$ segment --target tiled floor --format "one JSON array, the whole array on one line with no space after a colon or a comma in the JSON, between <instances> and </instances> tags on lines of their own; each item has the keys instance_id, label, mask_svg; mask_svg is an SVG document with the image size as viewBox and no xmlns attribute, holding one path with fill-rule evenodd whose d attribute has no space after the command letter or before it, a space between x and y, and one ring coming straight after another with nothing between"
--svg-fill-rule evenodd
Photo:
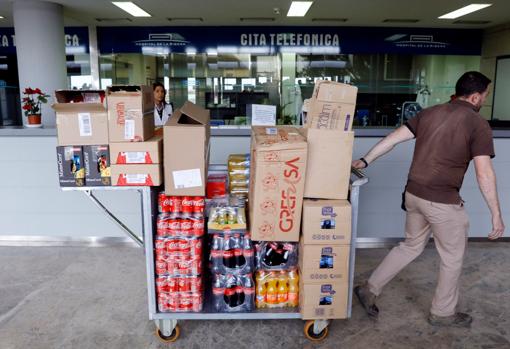
<instances>
[{"instance_id":1,"label":"tiled floor","mask_svg":"<svg viewBox=\"0 0 510 349\"><path fill-rule=\"evenodd\" d=\"M170 346L161 343L154 335L154 324L148 320L145 269L142 249L127 247L107 248L0 247L0 349L51 348L208 348L351 348L449 348L510 348L510 249L507 243L470 243L462 279L460 309L470 312L475 319L471 329L435 329L427 324L426 317L437 277L438 259L435 249L430 248L388 285L378 302L381 311L380 320L374 322L366 318L358 303L354 302L353 317L349 320L337 320L331 324L329 337L320 345L311 344L302 336L303 320L278 321L187 321L181 323L182 334L179 340ZM358 250L356 270L358 280L363 280L384 256L388 249Z\"/></svg>"}]
</instances>

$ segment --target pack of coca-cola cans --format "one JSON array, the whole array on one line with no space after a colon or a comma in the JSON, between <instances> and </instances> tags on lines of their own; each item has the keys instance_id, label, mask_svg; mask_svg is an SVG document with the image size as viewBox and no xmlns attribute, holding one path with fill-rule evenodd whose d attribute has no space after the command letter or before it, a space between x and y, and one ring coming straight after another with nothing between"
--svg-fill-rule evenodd
<instances>
[{"instance_id":1,"label":"pack of coca-cola cans","mask_svg":"<svg viewBox=\"0 0 510 349\"><path fill-rule=\"evenodd\" d=\"M241 275L251 273L254 271L255 261L255 256L254 249L250 234L213 234L211 240L210 265L212 273L217 274L230 274Z\"/></svg>"},{"instance_id":2,"label":"pack of coca-cola cans","mask_svg":"<svg viewBox=\"0 0 510 349\"><path fill-rule=\"evenodd\" d=\"M202 196L167 196L164 192L160 192L158 198L158 207L160 213L168 213L176 215L185 216L203 216L205 208L205 198Z\"/></svg>"},{"instance_id":3,"label":"pack of coca-cola cans","mask_svg":"<svg viewBox=\"0 0 510 349\"><path fill-rule=\"evenodd\" d=\"M255 245L256 253L256 263L257 269L272 270L289 270L295 268L298 262L298 244L289 242L260 242Z\"/></svg>"},{"instance_id":4,"label":"pack of coca-cola cans","mask_svg":"<svg viewBox=\"0 0 510 349\"><path fill-rule=\"evenodd\" d=\"M203 294L202 277L200 276L177 277L163 276L156 277L156 287L158 308L160 312L200 312L203 308Z\"/></svg>"},{"instance_id":5,"label":"pack of coca-cola cans","mask_svg":"<svg viewBox=\"0 0 510 349\"><path fill-rule=\"evenodd\" d=\"M167 196L162 191L158 197L158 204L160 213L157 218L155 242L154 240L155 256L156 289L158 309L162 312L197 312L202 310L203 304L203 279L202 275L203 257L204 215L205 197Z\"/></svg>"},{"instance_id":6,"label":"pack of coca-cola cans","mask_svg":"<svg viewBox=\"0 0 510 349\"><path fill-rule=\"evenodd\" d=\"M234 312L253 311L255 307L254 298L255 300L255 288L252 276L252 274L241 275L225 274L217 274L213 276L213 284L212 288L214 309L219 312Z\"/></svg>"}]
</instances>

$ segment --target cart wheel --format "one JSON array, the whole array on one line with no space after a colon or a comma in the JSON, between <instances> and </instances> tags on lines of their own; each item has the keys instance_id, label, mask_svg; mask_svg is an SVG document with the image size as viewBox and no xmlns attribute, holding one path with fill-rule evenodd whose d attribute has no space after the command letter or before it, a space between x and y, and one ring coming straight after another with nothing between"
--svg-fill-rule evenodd
<instances>
[{"instance_id":1,"label":"cart wheel","mask_svg":"<svg viewBox=\"0 0 510 349\"><path fill-rule=\"evenodd\" d=\"M164 343L170 343L174 342L179 338L180 334L180 328L177 324L170 336L166 336L161 333L159 329L156 330L156 334L159 339Z\"/></svg>"},{"instance_id":2,"label":"cart wheel","mask_svg":"<svg viewBox=\"0 0 510 349\"><path fill-rule=\"evenodd\" d=\"M315 334L313 330L314 326L314 320L308 320L310 321L306 321L304 328L305 337L314 342L319 342L323 340L327 337L329 332L329 328L325 327L319 334Z\"/></svg>"}]
</instances>

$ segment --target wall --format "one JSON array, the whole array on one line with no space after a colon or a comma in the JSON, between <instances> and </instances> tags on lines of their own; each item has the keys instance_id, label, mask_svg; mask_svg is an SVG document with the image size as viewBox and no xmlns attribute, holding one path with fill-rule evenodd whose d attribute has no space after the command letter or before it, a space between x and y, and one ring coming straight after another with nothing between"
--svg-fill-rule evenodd
<instances>
[{"instance_id":1,"label":"wall","mask_svg":"<svg viewBox=\"0 0 510 349\"><path fill-rule=\"evenodd\" d=\"M482 47L482 55L480 71L489 77L494 83L496 75L496 65L497 57L501 56L510 55L510 23L490 29L485 31ZM482 115L490 119L492 115L493 93L491 88L491 91L484 106L481 111Z\"/></svg>"},{"instance_id":2,"label":"wall","mask_svg":"<svg viewBox=\"0 0 510 349\"><path fill-rule=\"evenodd\" d=\"M124 236L122 231L105 216L99 210L82 192L62 192L58 185L55 157L56 137L0 137L0 159L3 171L0 171L0 235L64 236L68 237L109 236ZM391 153L372 165L366 170L371 182L361 188L359 223L358 235L362 237L403 237L404 214L400 209L400 200L413 149L412 142L399 146ZM471 218L471 236L485 237L490 228L490 216L477 187L471 167L467 173L462 194ZM141 231L139 207L139 200L136 193L126 192L98 193L105 202L129 227L136 231ZM510 152L506 151L510 146L510 139L495 139L497 157L494 161L497 174L503 213L510 227ZM249 152L250 137L213 137L211 147L211 163L225 162L229 153ZM355 138L354 157L359 157L377 142L380 138ZM510 236L509 229L505 236Z\"/></svg>"}]
</instances>

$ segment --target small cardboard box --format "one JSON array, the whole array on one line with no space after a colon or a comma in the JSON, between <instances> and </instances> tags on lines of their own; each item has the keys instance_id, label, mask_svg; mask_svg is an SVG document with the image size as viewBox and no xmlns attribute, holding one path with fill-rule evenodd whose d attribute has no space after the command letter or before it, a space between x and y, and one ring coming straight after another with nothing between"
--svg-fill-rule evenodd
<instances>
[{"instance_id":1,"label":"small cardboard box","mask_svg":"<svg viewBox=\"0 0 510 349\"><path fill-rule=\"evenodd\" d=\"M87 186L111 186L110 154L108 145L88 145L83 147L83 151L85 166L85 175Z\"/></svg>"},{"instance_id":2,"label":"small cardboard box","mask_svg":"<svg viewBox=\"0 0 510 349\"><path fill-rule=\"evenodd\" d=\"M326 130L308 129L304 128L300 130L307 139L308 145L308 156L304 196L308 198L333 199L342 200L347 199L349 190L349 185L354 137L354 132L347 132L336 130Z\"/></svg>"},{"instance_id":3,"label":"small cardboard box","mask_svg":"<svg viewBox=\"0 0 510 349\"><path fill-rule=\"evenodd\" d=\"M335 129L349 131L352 129L356 103L357 93L357 87L341 83L326 81L316 81L313 94L307 107L307 118L306 125L308 128L321 129Z\"/></svg>"},{"instance_id":4,"label":"small cardboard box","mask_svg":"<svg viewBox=\"0 0 510 349\"><path fill-rule=\"evenodd\" d=\"M110 142L141 142L150 139L154 134L154 106L153 93L151 87L143 86L114 86L108 87L107 92L109 134Z\"/></svg>"},{"instance_id":5,"label":"small cardboard box","mask_svg":"<svg viewBox=\"0 0 510 349\"><path fill-rule=\"evenodd\" d=\"M111 165L111 170L112 186L157 186L161 185L163 181L162 168L161 164L152 164L148 165Z\"/></svg>"},{"instance_id":6,"label":"small cardboard box","mask_svg":"<svg viewBox=\"0 0 510 349\"><path fill-rule=\"evenodd\" d=\"M349 245L351 238L351 204L346 200L327 200L305 199L303 204L302 227L302 235L304 244L326 245L331 244L340 244Z\"/></svg>"},{"instance_id":7,"label":"small cardboard box","mask_svg":"<svg viewBox=\"0 0 510 349\"><path fill-rule=\"evenodd\" d=\"M110 152L112 164L157 164L162 163L163 155L162 147L163 145L162 139L164 138L160 135L152 138L144 142L118 143L110 143Z\"/></svg>"},{"instance_id":8,"label":"small cardboard box","mask_svg":"<svg viewBox=\"0 0 510 349\"><path fill-rule=\"evenodd\" d=\"M55 93L55 99L56 103L51 106L56 111L56 121L58 145L63 146L83 145L108 144L108 122L106 109L103 103L105 95L105 92L101 90L91 90L87 91L73 90L57 90Z\"/></svg>"},{"instance_id":9,"label":"small cardboard box","mask_svg":"<svg viewBox=\"0 0 510 349\"><path fill-rule=\"evenodd\" d=\"M81 146L56 146L59 181L61 187L80 187L85 185L85 171L83 157L83 151Z\"/></svg>"},{"instance_id":10,"label":"small cardboard box","mask_svg":"<svg viewBox=\"0 0 510 349\"><path fill-rule=\"evenodd\" d=\"M348 281L341 281L327 282L316 284L309 284L300 280L300 311L301 315L304 320L321 319L342 319L347 318L348 292Z\"/></svg>"},{"instance_id":11,"label":"small cardboard box","mask_svg":"<svg viewBox=\"0 0 510 349\"><path fill-rule=\"evenodd\" d=\"M349 270L349 259L350 245L310 245L304 244L301 240L299 251L299 262L301 279L306 283L316 283L348 280Z\"/></svg>"},{"instance_id":12,"label":"small cardboard box","mask_svg":"<svg viewBox=\"0 0 510 349\"><path fill-rule=\"evenodd\" d=\"M188 101L180 109L176 110L172 116L164 126L164 159L165 181L165 195L184 196L205 196L206 190L207 169L209 160L210 116L209 110L204 109Z\"/></svg>"},{"instance_id":13,"label":"small cardboard box","mask_svg":"<svg viewBox=\"0 0 510 349\"><path fill-rule=\"evenodd\" d=\"M266 241L298 241L299 237L304 187L304 180L306 175L307 147L306 139L300 134L297 128L288 126L279 127L252 127L250 190L249 189L250 226L253 240Z\"/></svg>"}]
</instances>

